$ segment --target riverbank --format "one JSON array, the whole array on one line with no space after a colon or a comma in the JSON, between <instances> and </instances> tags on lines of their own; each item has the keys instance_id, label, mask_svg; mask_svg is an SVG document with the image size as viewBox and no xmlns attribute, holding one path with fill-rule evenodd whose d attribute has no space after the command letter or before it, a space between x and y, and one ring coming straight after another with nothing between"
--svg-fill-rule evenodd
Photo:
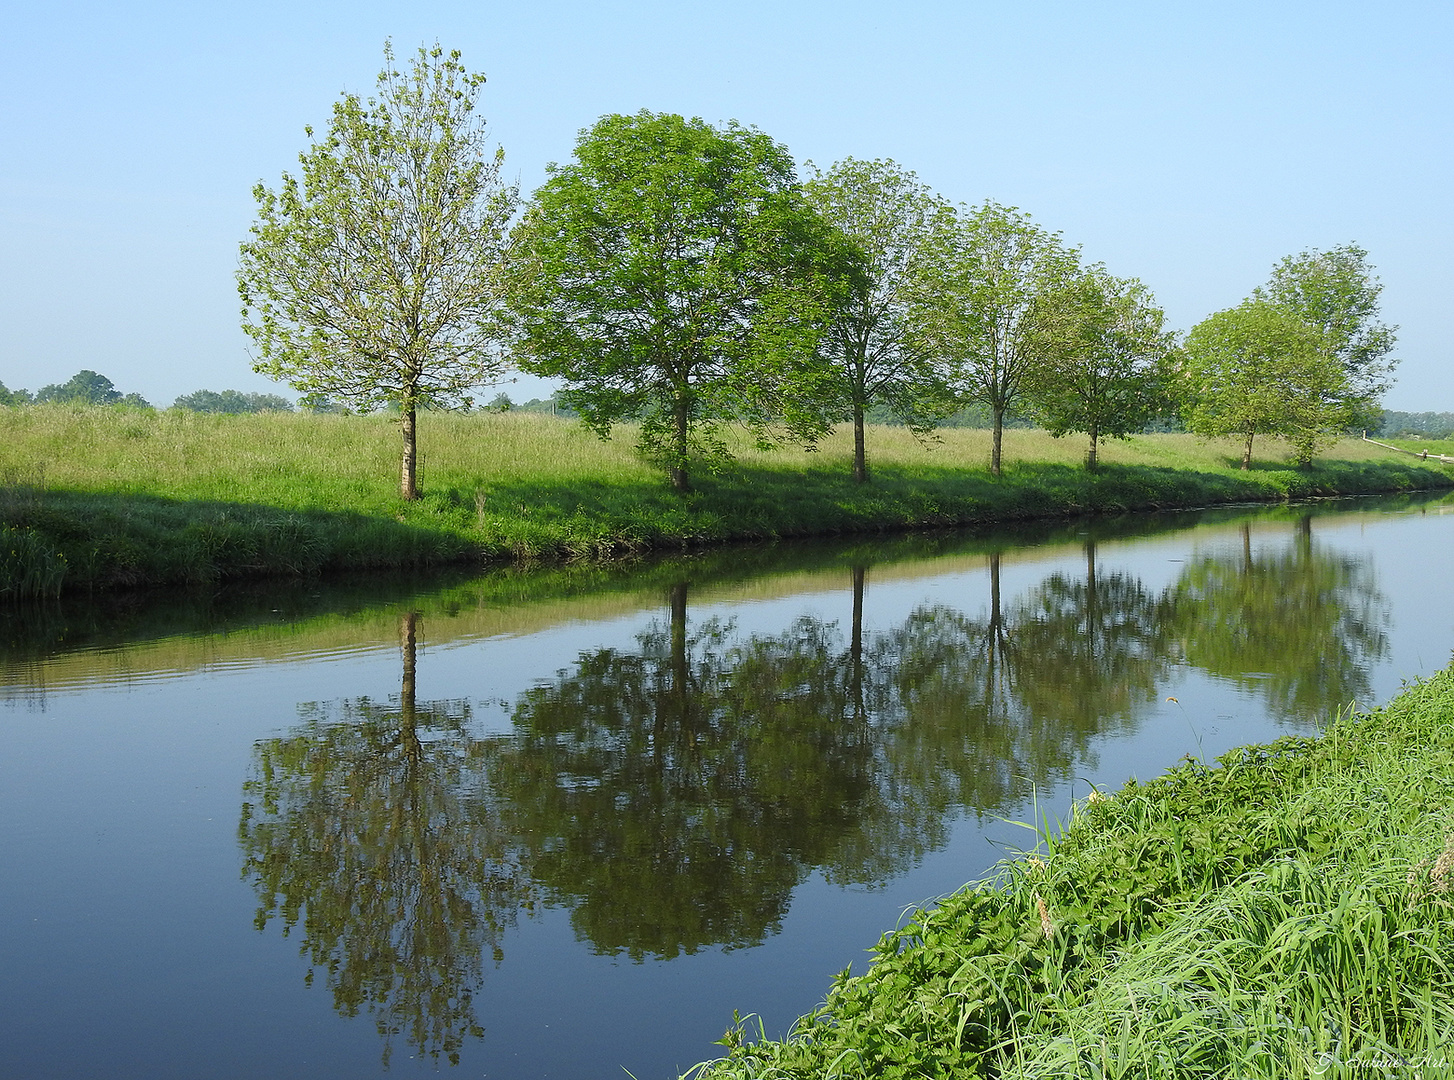
<instances>
[{"instance_id":1,"label":"riverbank","mask_svg":"<svg viewBox=\"0 0 1454 1080\"><path fill-rule=\"evenodd\" d=\"M1091 475L1080 466L1081 444L1035 431L1006 431L1004 476L988 476L989 432L955 428L922 445L903 429L874 428L869 439L872 483L858 486L850 478L851 437L839 431L812 454L795 447L764 453L743 442L729 467L695 477L696 490L682 499L633 451L631 430L606 443L574 423L545 416L426 414L420 421L422 499L406 504L396 494L398 431L390 418L277 413L242 416L65 407L0 408L0 593L12 597L94 589L208 582L223 579L468 563L595 558L781 537L867 533L1128 511L1454 487L1454 469L1408 460L1369 444L1348 439L1305 469L1288 465L1286 447L1266 439L1252 471L1238 470L1239 447L1180 435L1147 435L1104 445L1101 470Z\"/></svg>"},{"instance_id":2,"label":"riverbank","mask_svg":"<svg viewBox=\"0 0 1454 1080\"><path fill-rule=\"evenodd\" d=\"M1350 1077L1377 1074L1432 1078L1454 1075L1454 759L1454 669L1447 669L1369 714L1339 716L1318 739L1289 738L1232 752L1209 767L1191 760L1157 780L1078 802L1066 827L1045 839L1036 854L1006 863L997 876L916 913L878 943L866 975L838 978L822 1005L781 1042L752 1041L742 1021L728 1031L729 1057L689 1074L705 1079L958 1076L1033 1077Z\"/></svg>"}]
</instances>

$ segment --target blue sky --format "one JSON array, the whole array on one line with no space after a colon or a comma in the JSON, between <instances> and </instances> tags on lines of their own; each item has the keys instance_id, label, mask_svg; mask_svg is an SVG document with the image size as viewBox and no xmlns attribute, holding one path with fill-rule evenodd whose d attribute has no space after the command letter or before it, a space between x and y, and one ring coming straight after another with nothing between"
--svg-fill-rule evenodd
<instances>
[{"instance_id":1,"label":"blue sky","mask_svg":"<svg viewBox=\"0 0 1454 1080\"><path fill-rule=\"evenodd\" d=\"M285 390L252 373L233 281L238 246L253 219L252 185L275 184L306 144L304 124L323 126L340 91L370 92L389 37L401 55L436 40L489 77L481 106L525 191L540 183L547 162L568 160L578 131L605 113L650 109L753 124L821 166L846 156L893 158L953 201L1015 204L1117 274L1142 278L1181 330L1247 296L1282 255L1354 241L1367 248L1383 282L1383 319L1400 327L1398 384L1385 401L1390 409L1454 411L1454 312L1450 299L1454 5L1301 3L737 3L409 3L95 4L10 5L0 43L0 382L33 390L89 367L160 405L195 389ZM539 384L521 383L511 396L532 396Z\"/></svg>"}]
</instances>

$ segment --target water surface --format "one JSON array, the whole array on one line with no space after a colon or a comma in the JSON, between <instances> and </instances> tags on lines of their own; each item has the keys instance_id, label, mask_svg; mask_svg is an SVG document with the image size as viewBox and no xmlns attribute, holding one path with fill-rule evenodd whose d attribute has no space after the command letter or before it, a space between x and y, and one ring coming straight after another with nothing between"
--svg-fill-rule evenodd
<instances>
[{"instance_id":1,"label":"water surface","mask_svg":"<svg viewBox=\"0 0 1454 1080\"><path fill-rule=\"evenodd\" d=\"M667 1078L711 1055L734 1010L759 1013L778 1035L911 906L955 889L1033 838L1012 821L1064 813L1071 798L1249 742L1316 730L1335 709L1387 699L1405 679L1437 671L1454 650L1449 559L1454 500L1413 497L1178 514L865 542L747 548L613 569L586 566L428 579L379 578L7 609L0 622L0 1075L67 1078L461 1076Z\"/></svg>"}]
</instances>

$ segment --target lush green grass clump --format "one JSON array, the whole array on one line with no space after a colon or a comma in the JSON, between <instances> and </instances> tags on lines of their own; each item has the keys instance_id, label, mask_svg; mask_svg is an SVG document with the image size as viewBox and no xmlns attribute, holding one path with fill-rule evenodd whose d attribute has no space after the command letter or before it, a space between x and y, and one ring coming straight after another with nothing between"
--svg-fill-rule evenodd
<instances>
[{"instance_id":1,"label":"lush green grass clump","mask_svg":"<svg viewBox=\"0 0 1454 1080\"><path fill-rule=\"evenodd\" d=\"M9 530L0 593L43 596L64 588L188 582L354 568L412 567L461 561L602 556L747 539L889 530L1111 511L1407 490L1454 485L1454 472L1357 442L1346 442L1308 469L1288 466L1286 448L1272 441L1260 445L1260 467L1240 472L1237 448L1184 436L1150 435L1104 447L1102 470L1090 475L1080 466L1081 444L1028 429L1007 431L1005 476L988 476L989 432L955 428L924 444L900 428L870 430L872 483L858 486L850 480L851 436L840 430L811 454L798 447L762 453L739 440L736 460L717 472L700 471L691 495L680 498L634 450L632 429L604 443L577 424L547 416L426 414L420 421L422 499L408 504L397 496L399 434L391 418L279 413L235 416L60 406L0 410L0 526Z\"/></svg>"},{"instance_id":2,"label":"lush green grass clump","mask_svg":"<svg viewBox=\"0 0 1454 1080\"><path fill-rule=\"evenodd\" d=\"M866 975L841 975L822 1005L781 1042L747 1042L741 1021L728 1034L729 1058L697 1070L698 1077L1198 1077L1273 1078L1454 1075L1454 673L1452 669L1414 686L1374 714L1339 717L1319 739L1290 739L1231 752L1211 767L1190 761L1158 780L1078 803L1067 826L993 878L915 914L905 926L882 937Z\"/></svg>"}]
</instances>

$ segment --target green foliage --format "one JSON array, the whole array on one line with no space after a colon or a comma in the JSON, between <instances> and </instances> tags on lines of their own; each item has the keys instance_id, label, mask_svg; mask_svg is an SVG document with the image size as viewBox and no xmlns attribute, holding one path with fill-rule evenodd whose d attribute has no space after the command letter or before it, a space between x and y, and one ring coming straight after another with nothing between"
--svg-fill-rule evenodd
<instances>
[{"instance_id":1,"label":"green foliage","mask_svg":"<svg viewBox=\"0 0 1454 1080\"><path fill-rule=\"evenodd\" d=\"M1395 345L1397 328L1380 323L1378 301L1383 288L1367 260L1368 252L1352 243L1322 251L1311 249L1294 256L1285 256L1274 269L1266 287L1255 290L1254 298L1267 300L1321 330L1344 372L1351 424L1363 427L1376 417L1378 400L1392 384L1391 374L1398 361L1388 358Z\"/></svg>"},{"instance_id":2,"label":"green foliage","mask_svg":"<svg viewBox=\"0 0 1454 1080\"><path fill-rule=\"evenodd\" d=\"M700 120L644 111L634 116L607 115L579 137L571 165L554 166L517 229L512 292L521 338L522 368L567 382L561 397L603 438L622 420L637 416L639 447L666 467L676 489L686 492L692 459L720 462L729 455L719 430L724 421L742 420L763 436L769 418L783 419L801 437L822 430L814 409L815 347L832 284L844 278L850 254L804 201L789 153L760 131L731 124L721 131Z\"/></svg>"},{"instance_id":3,"label":"green foliage","mask_svg":"<svg viewBox=\"0 0 1454 1080\"><path fill-rule=\"evenodd\" d=\"M121 402L122 396L109 378L88 369L78 372L65 384L49 384L38 391L35 398L36 404L61 403L76 403L98 405L108 405Z\"/></svg>"},{"instance_id":4,"label":"green foliage","mask_svg":"<svg viewBox=\"0 0 1454 1080\"><path fill-rule=\"evenodd\" d=\"M3 383L0 383L0 406L14 406L30 404L33 400L32 395L26 389L17 389L13 391L6 388Z\"/></svg>"},{"instance_id":5,"label":"green foliage","mask_svg":"<svg viewBox=\"0 0 1454 1080\"><path fill-rule=\"evenodd\" d=\"M981 207L960 211L953 225L938 231L914 314L915 334L944 366L946 385L960 401L987 406L994 419L990 474L1000 475L1003 419L1028 393L1045 354L1062 331L1063 311L1052 301L1078 273L1078 253L1062 247L1058 234L1047 233L1020 210L986 201Z\"/></svg>"},{"instance_id":6,"label":"green foliage","mask_svg":"<svg viewBox=\"0 0 1454 1080\"><path fill-rule=\"evenodd\" d=\"M1074 430L1088 435L1087 467L1094 470L1098 463L1098 440L1102 437L1124 438L1144 430L1165 408L1166 365L1174 347L1174 335L1164 330L1164 315L1144 285L1133 279L1115 279L1098 266L1074 278L1064 289L1050 295L1046 301L1058 308L1056 335L1030 379L1032 411L1050 433L1058 437Z\"/></svg>"},{"instance_id":7,"label":"green foliage","mask_svg":"<svg viewBox=\"0 0 1454 1080\"><path fill-rule=\"evenodd\" d=\"M951 1075L1009 1077L1273 1077L1352 1076L1379 1058L1442 1070L1454 1032L1454 994L1447 979L1454 955L1454 672L1445 671L1372 715L1339 717L1319 739L1291 739L1230 752L1210 768L1192 760L1157 780L1083 801L1059 834L1045 830L1035 854L1005 863L998 876L918 912L879 942L865 976L839 975L824 1004L781 1042L746 1042L739 1025L727 1035L728 1058L697 1068L696 1077L906 1077Z\"/></svg>"},{"instance_id":8,"label":"green foliage","mask_svg":"<svg viewBox=\"0 0 1454 1080\"><path fill-rule=\"evenodd\" d=\"M0 526L0 596L9 599L41 598L59 596L69 567L65 555L55 550L47 538L33 529Z\"/></svg>"},{"instance_id":9,"label":"green foliage","mask_svg":"<svg viewBox=\"0 0 1454 1080\"><path fill-rule=\"evenodd\" d=\"M220 391L200 390L178 397L171 407L197 412L234 414L277 411L287 412L293 409L292 403L279 395L263 393L246 393L232 389Z\"/></svg>"},{"instance_id":10,"label":"green foliage","mask_svg":"<svg viewBox=\"0 0 1454 1080\"><path fill-rule=\"evenodd\" d=\"M1369 428L1369 433L1393 437L1412 436L1436 439L1447 439L1454 434L1454 412L1422 412L1414 413L1390 410L1382 410L1375 424Z\"/></svg>"},{"instance_id":11,"label":"green foliage","mask_svg":"<svg viewBox=\"0 0 1454 1080\"><path fill-rule=\"evenodd\" d=\"M864 162L849 158L812 177L804 187L809 201L825 221L842 233L862 256L862 272L836 308L820 347L833 370L826 389L834 395L828 406L835 419L850 419L855 425L854 479L867 480L863 427L867 412L885 413L917 432L927 432L947 409L947 392L934 363L936 356L923 336L912 333L912 303L926 292L925 278L932 253L944 243L933 235L947 226L951 210L912 174L890 161Z\"/></svg>"},{"instance_id":12,"label":"green foliage","mask_svg":"<svg viewBox=\"0 0 1454 1080\"><path fill-rule=\"evenodd\" d=\"M1344 369L1332 352L1326 332L1266 300L1253 298L1234 308L1214 314L1192 329L1184 347L1180 386L1188 429L1201 436L1242 435L1246 440L1241 467L1250 468L1253 439L1258 434L1280 434L1293 441L1297 462L1308 463L1320 447L1328 445L1349 422L1348 385Z\"/></svg>"},{"instance_id":13,"label":"green foliage","mask_svg":"<svg viewBox=\"0 0 1454 1080\"><path fill-rule=\"evenodd\" d=\"M138 394L132 393L123 396L114 386L109 378L88 369L79 372L64 384L51 384L44 387L35 395L34 403L41 404L123 405L138 408L150 408L149 403ZM11 403L18 404L25 403L18 400Z\"/></svg>"},{"instance_id":14,"label":"green foliage","mask_svg":"<svg viewBox=\"0 0 1454 1080\"><path fill-rule=\"evenodd\" d=\"M241 250L237 279L245 331L258 348L255 370L291 384L306 395L334 398L364 412L389 403L399 408L404 445L400 489L406 499L416 498L415 410L423 402L468 404L470 388L496 379L506 364L499 347L500 262L518 191L500 178L504 155L487 153L484 123L474 112L484 76L465 71L456 52L420 48L407 73L395 71L392 49L387 43L377 96L365 102L348 93L335 105L327 134L300 155L301 180L285 172L279 191L256 185L258 218Z\"/></svg>"}]
</instances>

